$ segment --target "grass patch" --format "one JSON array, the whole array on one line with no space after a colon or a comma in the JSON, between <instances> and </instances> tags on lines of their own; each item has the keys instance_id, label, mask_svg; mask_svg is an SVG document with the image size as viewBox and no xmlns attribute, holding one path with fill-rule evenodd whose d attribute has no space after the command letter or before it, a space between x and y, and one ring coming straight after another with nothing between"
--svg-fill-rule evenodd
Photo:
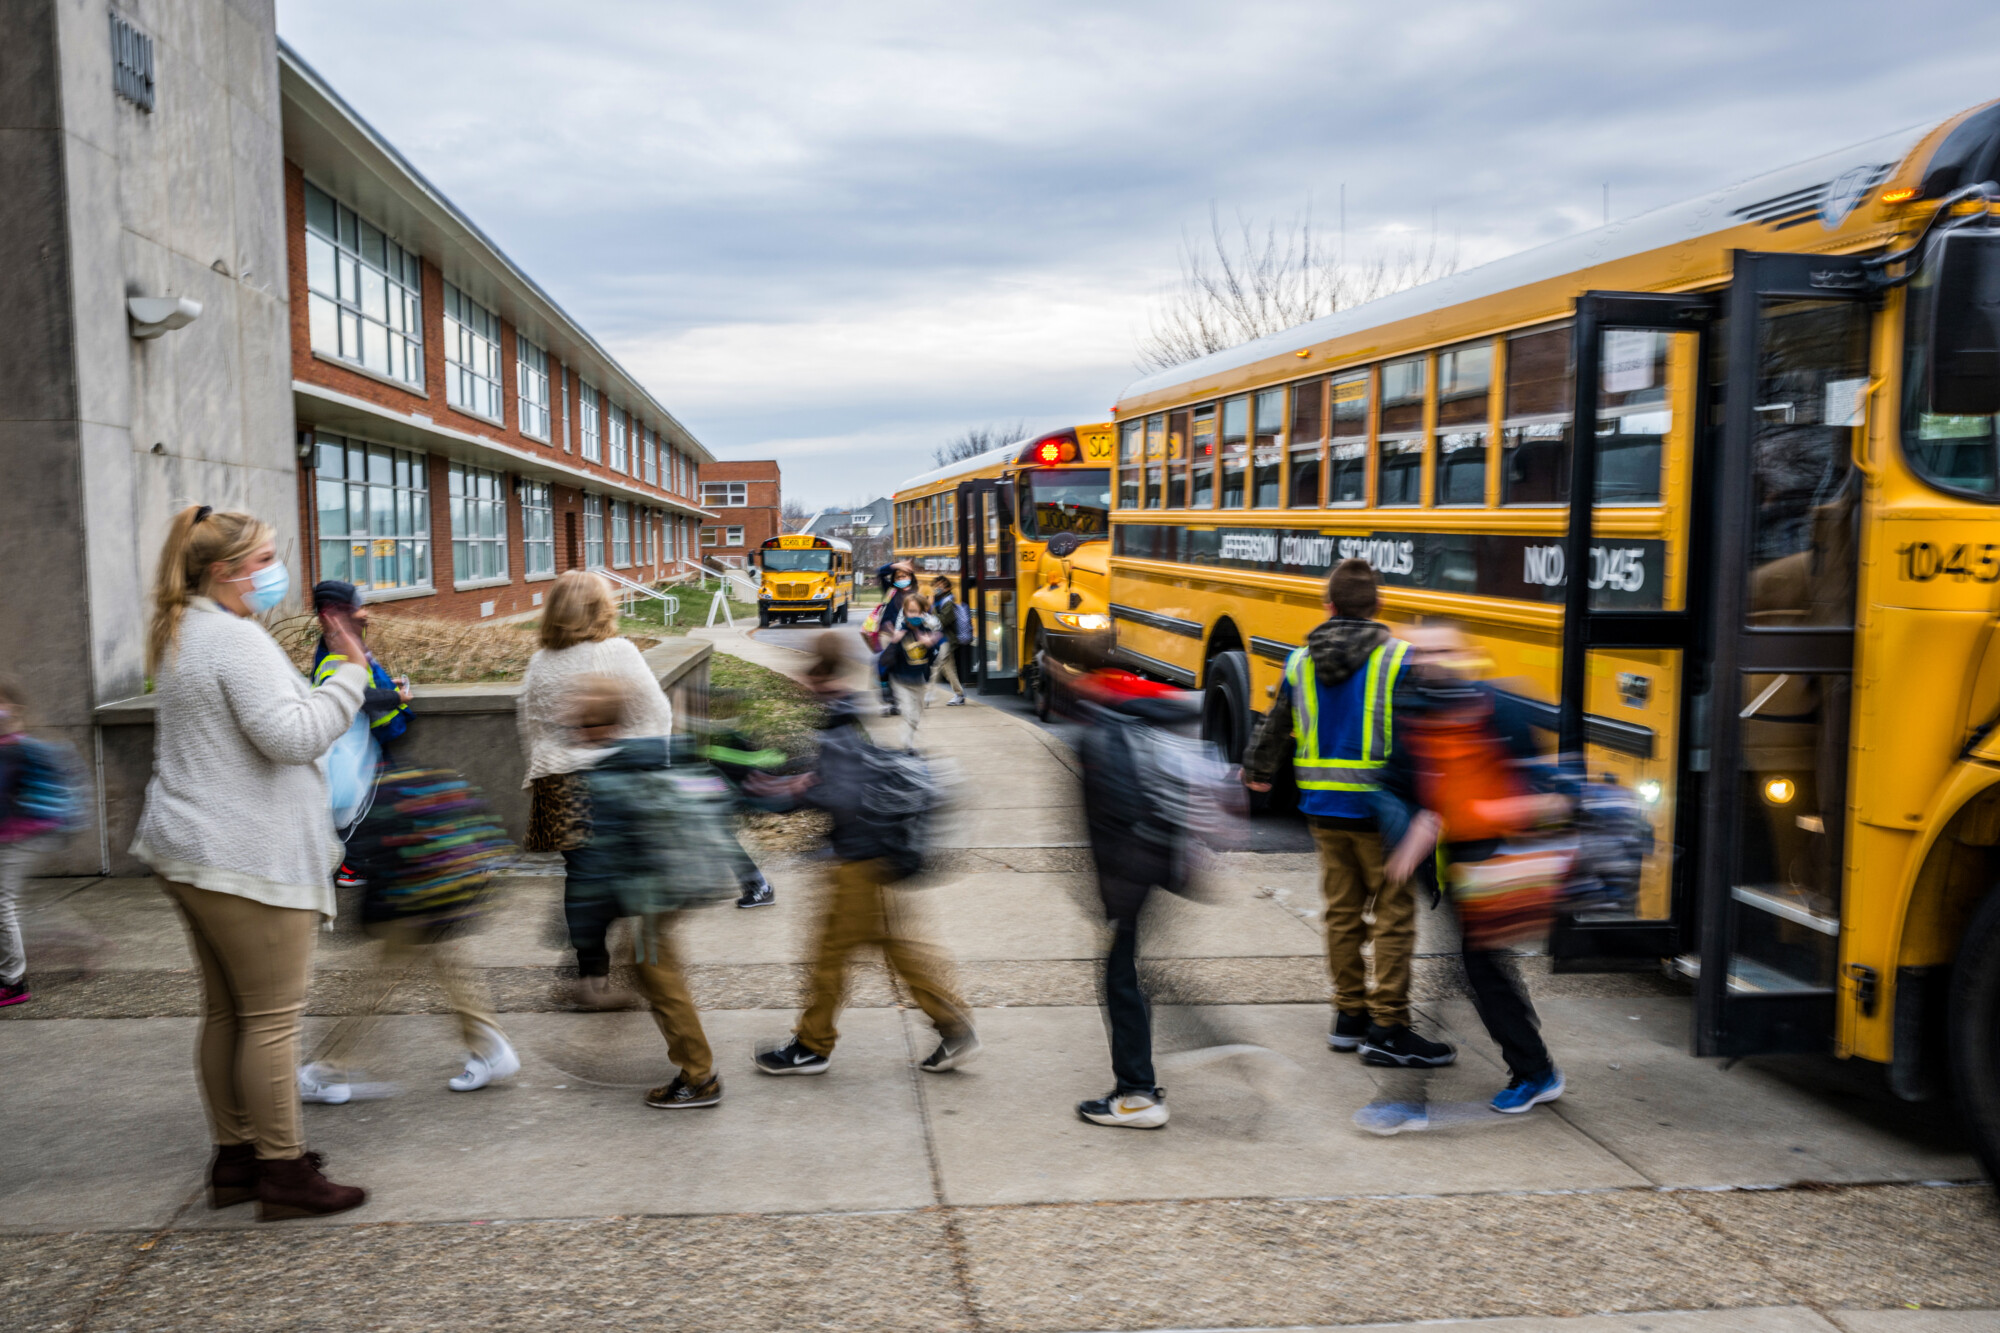
<instances>
[{"instance_id":1,"label":"grass patch","mask_svg":"<svg viewBox=\"0 0 2000 1333\"><path fill-rule=\"evenodd\" d=\"M536 622L492 624L409 614L389 614L378 609L372 613L367 639L369 650L394 675L407 675L413 684L505 683L519 681L539 643ZM301 614L277 622L271 632L301 672L309 672L320 631L318 618ZM660 627L639 625L627 634L643 651L659 642Z\"/></svg>"},{"instance_id":2,"label":"grass patch","mask_svg":"<svg viewBox=\"0 0 2000 1333\"><path fill-rule=\"evenodd\" d=\"M820 718L820 707L806 688L785 675L719 651L710 657L710 718L740 730L760 747L778 750L795 760L811 754L816 744L814 737Z\"/></svg>"}]
</instances>

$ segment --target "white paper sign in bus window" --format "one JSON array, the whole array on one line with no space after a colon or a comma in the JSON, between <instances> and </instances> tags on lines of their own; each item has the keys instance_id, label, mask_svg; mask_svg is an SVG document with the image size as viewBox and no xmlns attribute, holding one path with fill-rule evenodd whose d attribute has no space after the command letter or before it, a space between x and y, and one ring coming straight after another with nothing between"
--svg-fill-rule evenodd
<instances>
[{"instance_id":1,"label":"white paper sign in bus window","mask_svg":"<svg viewBox=\"0 0 2000 1333\"><path fill-rule=\"evenodd\" d=\"M1655 333L1643 330L1611 330L1605 334L1602 386L1606 393L1628 393L1654 387L1654 363Z\"/></svg>"}]
</instances>

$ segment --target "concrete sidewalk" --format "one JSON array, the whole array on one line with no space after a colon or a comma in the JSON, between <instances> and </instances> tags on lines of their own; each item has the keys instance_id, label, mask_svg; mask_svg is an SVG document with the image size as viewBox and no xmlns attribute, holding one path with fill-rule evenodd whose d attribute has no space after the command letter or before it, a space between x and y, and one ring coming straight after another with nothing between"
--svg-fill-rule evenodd
<instances>
[{"instance_id":1,"label":"concrete sidewalk","mask_svg":"<svg viewBox=\"0 0 2000 1333\"><path fill-rule=\"evenodd\" d=\"M196 988L178 927L157 890L140 881L42 881L27 916L39 998L0 1017L0 1328L523 1327L566 1318L602 1327L1143 1329L1520 1316L1542 1329L1573 1315L1718 1309L1724 1313L1573 1323L1574 1330L1959 1330L1991 1325L1904 1321L1905 1306L2000 1307L2000 1225L1945 1110L1897 1104L1860 1070L1823 1060L1697 1061L1686 1055L1688 996L1658 979L1529 976L1571 1091L1560 1103L1517 1118L1483 1111L1503 1069L1452 978L1450 931L1423 913L1422 1020L1462 1044L1461 1062L1428 1079L1330 1054L1310 857L1223 856L1204 901L1163 900L1145 938L1171 1126L1148 1135L1087 1126L1070 1107L1110 1086L1095 980L1102 943L1068 754L1032 725L979 706L930 712L922 735L964 778L941 873L896 900L911 925L951 949L987 1049L965 1070L933 1078L911 1068L935 1037L877 963L857 971L832 1070L816 1080L759 1077L749 1054L789 1031L810 950L821 871L809 859L772 863L776 908L691 914L680 936L728 1091L717 1111L669 1116L639 1102L671 1069L647 1014L569 1012L556 878L518 876L492 926L469 943L527 1065L512 1084L461 1096L442 1086L462 1057L429 977L399 984L372 1039L369 1072L401 1095L306 1111L309 1141L373 1197L364 1209L326 1221L257 1227L246 1208L211 1214L199 1198L206 1137L189 1062ZM352 1007L366 949L341 933L321 949L308 1039ZM1438 1128L1381 1139L1355 1128L1354 1112L1373 1101L1429 1099ZM718 630L717 647L783 669L798 655Z\"/></svg>"}]
</instances>

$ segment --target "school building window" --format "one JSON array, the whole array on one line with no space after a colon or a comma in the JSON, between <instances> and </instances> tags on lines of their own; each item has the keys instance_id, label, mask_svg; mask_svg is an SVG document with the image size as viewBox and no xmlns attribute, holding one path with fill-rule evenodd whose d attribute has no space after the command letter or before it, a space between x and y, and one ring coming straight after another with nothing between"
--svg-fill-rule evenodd
<instances>
[{"instance_id":1,"label":"school building window","mask_svg":"<svg viewBox=\"0 0 2000 1333\"><path fill-rule=\"evenodd\" d=\"M618 568L628 567L631 563L631 521L629 503L615 500L611 506L612 530L612 566Z\"/></svg>"},{"instance_id":2,"label":"school building window","mask_svg":"<svg viewBox=\"0 0 2000 1333\"><path fill-rule=\"evenodd\" d=\"M657 485L659 481L657 438L649 428L641 427L640 436L645 482L650 485Z\"/></svg>"},{"instance_id":3,"label":"school building window","mask_svg":"<svg viewBox=\"0 0 2000 1333\"><path fill-rule=\"evenodd\" d=\"M383 232L308 182L305 187L309 339L315 353L355 365L382 376L420 389L424 382L419 257L386 237Z\"/></svg>"},{"instance_id":4,"label":"school building window","mask_svg":"<svg viewBox=\"0 0 2000 1333\"><path fill-rule=\"evenodd\" d=\"M587 495L584 499L584 545L585 567L594 569L604 567L605 544L603 500L601 496Z\"/></svg>"},{"instance_id":5,"label":"school building window","mask_svg":"<svg viewBox=\"0 0 2000 1333\"><path fill-rule=\"evenodd\" d=\"M516 335L517 399L520 431L529 437L546 442L550 439L550 385L547 354L544 350Z\"/></svg>"},{"instance_id":6,"label":"school building window","mask_svg":"<svg viewBox=\"0 0 2000 1333\"><path fill-rule=\"evenodd\" d=\"M522 517L525 572L528 576L551 575L555 572L553 511L549 486L545 483L523 482L520 489Z\"/></svg>"},{"instance_id":7,"label":"school building window","mask_svg":"<svg viewBox=\"0 0 2000 1333\"><path fill-rule=\"evenodd\" d=\"M471 300L449 282L444 287L444 317L443 324L448 403L455 408L499 423L502 418L500 378L499 323L497 316Z\"/></svg>"},{"instance_id":8,"label":"school building window","mask_svg":"<svg viewBox=\"0 0 2000 1333\"><path fill-rule=\"evenodd\" d=\"M740 546L744 544L744 529L740 527L727 527L725 531L725 537L724 544L728 546Z\"/></svg>"},{"instance_id":9,"label":"school building window","mask_svg":"<svg viewBox=\"0 0 2000 1333\"><path fill-rule=\"evenodd\" d=\"M704 526L701 530L701 546L706 547L715 547L720 545L720 529L712 526Z\"/></svg>"},{"instance_id":10,"label":"school building window","mask_svg":"<svg viewBox=\"0 0 2000 1333\"><path fill-rule=\"evenodd\" d=\"M702 485L703 505L710 508L747 506L747 482L709 482Z\"/></svg>"},{"instance_id":11,"label":"school building window","mask_svg":"<svg viewBox=\"0 0 2000 1333\"><path fill-rule=\"evenodd\" d=\"M507 577L505 481L500 473L453 462L448 467L448 491L453 543L454 581L460 583Z\"/></svg>"},{"instance_id":12,"label":"school building window","mask_svg":"<svg viewBox=\"0 0 2000 1333\"><path fill-rule=\"evenodd\" d=\"M623 473L631 471L628 464L628 420L624 410L614 405L610 407L607 414L610 451L609 466L615 471Z\"/></svg>"},{"instance_id":13,"label":"school building window","mask_svg":"<svg viewBox=\"0 0 2000 1333\"><path fill-rule=\"evenodd\" d=\"M315 489L321 578L348 581L365 590L428 587L431 583L429 505L425 455L320 433L316 436Z\"/></svg>"},{"instance_id":14,"label":"school building window","mask_svg":"<svg viewBox=\"0 0 2000 1333\"><path fill-rule=\"evenodd\" d=\"M594 462L601 461L601 448L599 404L596 390L586 381L579 380L578 413L581 455L584 460Z\"/></svg>"}]
</instances>

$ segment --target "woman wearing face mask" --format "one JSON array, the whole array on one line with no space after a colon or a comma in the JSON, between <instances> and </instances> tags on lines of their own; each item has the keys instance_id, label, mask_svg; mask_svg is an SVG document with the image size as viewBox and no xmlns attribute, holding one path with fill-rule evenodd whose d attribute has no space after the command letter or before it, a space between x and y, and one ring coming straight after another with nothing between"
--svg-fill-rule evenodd
<instances>
[{"instance_id":1,"label":"woman wearing face mask","mask_svg":"<svg viewBox=\"0 0 2000 1333\"><path fill-rule=\"evenodd\" d=\"M172 522L156 575L146 657L156 685L156 757L132 853L155 870L184 922L203 982L203 1017L197 1048L197 1069L215 1146L208 1185L211 1208L256 1200L260 1220L341 1212L365 1201L364 1190L329 1182L303 1144L295 1074L314 930L336 911L331 877L340 857L325 782L314 761L351 725L369 682L364 649L345 618L328 618L325 629L330 649L349 658L317 688L310 687L269 634L252 618L281 604L288 590L288 569L277 560L272 527L250 515L186 508Z\"/></svg>"},{"instance_id":2,"label":"woman wearing face mask","mask_svg":"<svg viewBox=\"0 0 2000 1333\"><path fill-rule=\"evenodd\" d=\"M885 637L899 632L903 601L914 586L914 566L905 560L884 567L886 578L881 612L878 623ZM891 685L890 670L893 644L887 642L877 655L876 663L878 687L885 717L899 715L900 707Z\"/></svg>"}]
</instances>

